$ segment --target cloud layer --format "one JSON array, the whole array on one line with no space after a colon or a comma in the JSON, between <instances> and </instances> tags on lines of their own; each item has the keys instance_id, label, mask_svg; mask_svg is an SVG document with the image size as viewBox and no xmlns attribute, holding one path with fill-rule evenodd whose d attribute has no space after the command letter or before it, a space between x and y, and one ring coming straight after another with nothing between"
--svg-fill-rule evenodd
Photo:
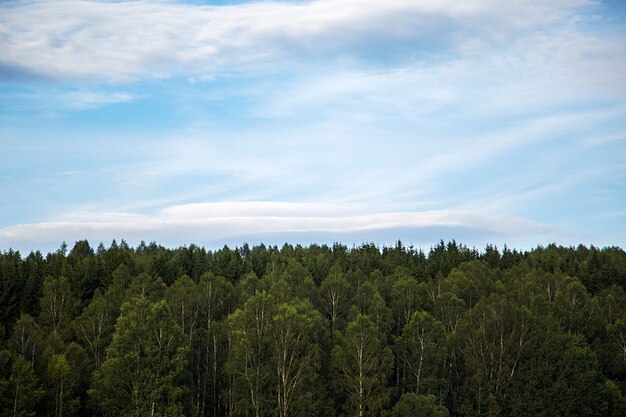
<instances>
[{"instance_id":1,"label":"cloud layer","mask_svg":"<svg viewBox=\"0 0 626 417\"><path fill-rule=\"evenodd\" d=\"M50 0L46 1L10 2L0 6L0 26L2 53L0 60L0 76L7 78L21 74L61 79L96 79L122 81L145 77L165 77L180 74L208 77L223 70L238 72L241 68L278 66L306 55L337 59L364 56L390 48L389 53L417 53L442 56L470 50L478 51L485 45L505 45L517 42L522 34L571 17L574 10L591 2L583 0L566 0L511 2L495 0L480 0L469 3L450 0L396 0L389 2L362 0L321 0L294 3L280 2L259 2L228 6L204 6L162 2L99 2Z\"/></svg>"},{"instance_id":2,"label":"cloud layer","mask_svg":"<svg viewBox=\"0 0 626 417\"><path fill-rule=\"evenodd\" d=\"M71 213L58 221L52 222L11 226L0 229L0 247L13 247L24 251L43 247L51 249L58 246L61 240L72 242L85 238L93 242L104 241L122 237L135 244L147 236L169 245L181 245L191 242L210 246L220 242L271 241L291 239L313 243L320 237L328 243L336 241L359 244L358 236L369 236L368 241L375 241L379 244L392 244L396 238L412 236L411 243L424 243L423 236L429 229L448 230L445 234L472 231L476 234L474 242L480 245L489 241L487 237L497 235L503 239L520 242L530 237L548 239L560 230L553 227L516 217L489 214L476 211L447 210L414 212L388 212L370 213L365 208L352 205L291 203L285 202L221 202L180 205L165 208L155 215L140 215L124 213ZM390 240L383 236L389 231L397 237ZM403 230L400 236L396 233Z\"/></svg>"},{"instance_id":3,"label":"cloud layer","mask_svg":"<svg viewBox=\"0 0 626 417\"><path fill-rule=\"evenodd\" d=\"M0 145L4 154L0 167L0 194L12 197L0 206L0 247L32 247L39 238L56 248L59 241L86 238L96 241L120 238L181 243L257 242L263 238L359 242L371 240L467 238L474 243L505 241L524 245L550 242L575 243L588 237L597 244L623 243L626 233L624 208L626 105L626 24L608 12L607 3L593 0L514 1L396 0L389 2L358 0L264 1L215 6L183 1L94 1L28 0L0 4Z\"/></svg>"}]
</instances>

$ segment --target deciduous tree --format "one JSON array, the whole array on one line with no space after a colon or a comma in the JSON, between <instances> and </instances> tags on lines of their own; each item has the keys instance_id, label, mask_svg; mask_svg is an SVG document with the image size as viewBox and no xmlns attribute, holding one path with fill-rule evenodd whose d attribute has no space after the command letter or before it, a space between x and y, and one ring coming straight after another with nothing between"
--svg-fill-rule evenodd
<instances>
[{"instance_id":1,"label":"deciduous tree","mask_svg":"<svg viewBox=\"0 0 626 417\"><path fill-rule=\"evenodd\" d=\"M392 363L392 350L387 346L383 336L373 322L366 316L360 314L348 325L345 335L339 334L336 338L337 343L332 351L332 361L336 376L334 381L338 389L343 390L346 395L344 408L346 413L360 417L378 415L388 399L389 391L386 383L391 371Z\"/></svg>"}]
</instances>

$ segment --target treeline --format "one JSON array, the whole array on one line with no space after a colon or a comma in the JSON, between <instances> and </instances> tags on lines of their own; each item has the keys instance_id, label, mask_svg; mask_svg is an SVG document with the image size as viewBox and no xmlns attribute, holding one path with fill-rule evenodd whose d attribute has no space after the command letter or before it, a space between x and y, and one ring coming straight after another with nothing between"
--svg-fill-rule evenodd
<instances>
[{"instance_id":1,"label":"treeline","mask_svg":"<svg viewBox=\"0 0 626 417\"><path fill-rule=\"evenodd\" d=\"M10 250L0 255L0 416L187 416L191 417L388 416L392 417L497 416L626 416L626 254L621 248L568 248L552 245L524 252L488 247L480 251L453 242L441 242L426 253L400 244L380 249L372 244L351 248L341 245L268 247L264 245L209 251L194 245L169 250L154 243L131 248L124 241L94 250L87 241L77 241L70 251L64 243L55 253L33 252L25 256Z\"/></svg>"}]
</instances>

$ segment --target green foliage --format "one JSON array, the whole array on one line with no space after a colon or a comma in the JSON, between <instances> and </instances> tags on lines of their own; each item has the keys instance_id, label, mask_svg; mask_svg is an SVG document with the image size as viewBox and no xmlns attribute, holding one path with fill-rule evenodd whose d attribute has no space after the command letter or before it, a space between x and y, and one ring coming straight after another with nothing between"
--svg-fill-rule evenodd
<instances>
[{"instance_id":1,"label":"green foliage","mask_svg":"<svg viewBox=\"0 0 626 417\"><path fill-rule=\"evenodd\" d=\"M81 341L91 354L94 368L99 368L105 353L106 348L109 344L113 329L115 317L117 316L114 305L112 306L110 300L104 297L98 289L87 307L84 310L81 315L74 320L73 326L77 339Z\"/></svg>"},{"instance_id":2,"label":"green foliage","mask_svg":"<svg viewBox=\"0 0 626 417\"><path fill-rule=\"evenodd\" d=\"M30 417L35 416L38 404L45 393L40 387L37 377L30 364L22 355L12 353L5 350L0 352L0 417Z\"/></svg>"},{"instance_id":3,"label":"green foliage","mask_svg":"<svg viewBox=\"0 0 626 417\"><path fill-rule=\"evenodd\" d=\"M520 370L524 368L531 325L531 316L528 310L497 294L481 299L461 322L455 337L464 362L464 368L467 375L465 382L466 395L464 408L469 415L499 415L502 409L502 403L510 394L511 386Z\"/></svg>"},{"instance_id":4,"label":"green foliage","mask_svg":"<svg viewBox=\"0 0 626 417\"><path fill-rule=\"evenodd\" d=\"M549 324L534 336L534 349L524 365L528 370L518 375L508 396L500 401L504 415L521 416L533 415L538 416L566 415L587 416L598 416L605 415L607 393L596 356L586 344L579 337L559 331Z\"/></svg>"},{"instance_id":5,"label":"green foliage","mask_svg":"<svg viewBox=\"0 0 626 417\"><path fill-rule=\"evenodd\" d=\"M326 337L326 327L323 317L308 301L299 301L295 300L278 306L272 320L271 327L271 336L273 347L273 353L271 361L275 368L277 389L276 397L277 401L276 408L280 417L311 415L320 398L320 389L318 372L321 367L322 359L321 345Z\"/></svg>"},{"instance_id":6,"label":"green foliage","mask_svg":"<svg viewBox=\"0 0 626 417\"><path fill-rule=\"evenodd\" d=\"M12 339L10 342L10 346L18 353L29 360L33 367L38 360L45 346L45 334L30 315L24 313L15 324L12 335Z\"/></svg>"},{"instance_id":7,"label":"green foliage","mask_svg":"<svg viewBox=\"0 0 626 417\"><path fill-rule=\"evenodd\" d=\"M146 273L141 273L134 278L130 284L124 295L124 300L128 300L138 296L140 297L144 297L152 301L156 301L164 299L165 293L167 287L161 278L152 276Z\"/></svg>"},{"instance_id":8,"label":"green foliage","mask_svg":"<svg viewBox=\"0 0 626 417\"><path fill-rule=\"evenodd\" d=\"M349 415L365 416L376 415L385 407L390 394L387 388L387 381L392 369L392 350L387 346L382 334L371 320L366 316L359 314L347 327L345 335L339 333L336 337L337 342L332 352L332 360L334 371L336 375L334 382L338 390L346 392L344 410Z\"/></svg>"},{"instance_id":9,"label":"green foliage","mask_svg":"<svg viewBox=\"0 0 626 417\"><path fill-rule=\"evenodd\" d=\"M626 398L621 391L619 387L615 382L611 380L607 380L605 383L605 387L607 392L607 416L611 417L615 417L622 416L626 415Z\"/></svg>"},{"instance_id":10,"label":"green foliage","mask_svg":"<svg viewBox=\"0 0 626 417\"><path fill-rule=\"evenodd\" d=\"M193 245L170 250L153 242L132 248L124 241L95 249L85 239L46 255L34 251L25 257L11 250L0 254L0 416L187 416L191 417L486 416L622 416L626 413L626 254L621 248L565 247L550 245L523 252L489 245L481 252L453 242L435 244L427 254L399 243L382 249L369 243L349 248L343 245L225 247L215 252Z\"/></svg>"},{"instance_id":11,"label":"green foliage","mask_svg":"<svg viewBox=\"0 0 626 417\"><path fill-rule=\"evenodd\" d=\"M165 301L153 302L141 295L124 303L121 314L116 323L112 341L107 353L107 357L100 369L94 373L93 387L90 393L101 411L106 415L170 415L180 409L179 399L184 389L177 384L185 363L187 349L182 331L173 319L169 308Z\"/></svg>"},{"instance_id":12,"label":"green foliage","mask_svg":"<svg viewBox=\"0 0 626 417\"><path fill-rule=\"evenodd\" d=\"M426 304L426 292L414 278L406 276L396 276L391 290L392 310L399 329L403 328L410 320L414 313Z\"/></svg>"},{"instance_id":13,"label":"green foliage","mask_svg":"<svg viewBox=\"0 0 626 417\"><path fill-rule=\"evenodd\" d=\"M66 338L72 316L77 306L77 302L75 298L67 278L63 277L56 279L47 276L43 284L43 295L40 301L41 311L38 321L44 331L52 332Z\"/></svg>"},{"instance_id":14,"label":"green foliage","mask_svg":"<svg viewBox=\"0 0 626 417\"><path fill-rule=\"evenodd\" d=\"M20 269L21 257L20 253L9 250L8 252L4 252L0 258L0 335L8 335L10 326L19 315L20 294L23 283L14 278L20 275Z\"/></svg>"},{"instance_id":15,"label":"green foliage","mask_svg":"<svg viewBox=\"0 0 626 417\"><path fill-rule=\"evenodd\" d=\"M321 284L319 289L320 295L319 304L321 305L321 309L326 315L330 321L332 334L339 328L343 328L342 321L348 314L350 285L345 278L338 265L334 265L331 269L328 275Z\"/></svg>"},{"instance_id":16,"label":"green foliage","mask_svg":"<svg viewBox=\"0 0 626 417\"><path fill-rule=\"evenodd\" d=\"M191 344L196 326L195 325L199 317L200 303L200 294L195 283L187 275L183 275L172 284L166 291L166 298L172 312L173 317Z\"/></svg>"},{"instance_id":17,"label":"green foliage","mask_svg":"<svg viewBox=\"0 0 626 417\"><path fill-rule=\"evenodd\" d=\"M58 417L69 414L73 414L67 410L68 394L67 380L70 374L70 366L64 354L54 354L49 361L47 372L47 378L50 383L51 388L50 392L54 395L50 404L49 409L54 409L54 415Z\"/></svg>"},{"instance_id":18,"label":"green foliage","mask_svg":"<svg viewBox=\"0 0 626 417\"><path fill-rule=\"evenodd\" d=\"M444 325L428 313L417 311L413 315L409 323L405 326L399 343L401 352L401 357L405 361L409 382L408 386L417 394L424 393L432 393L440 391L443 384L444 366L447 348L447 340Z\"/></svg>"},{"instance_id":19,"label":"green foliage","mask_svg":"<svg viewBox=\"0 0 626 417\"><path fill-rule=\"evenodd\" d=\"M371 282L365 282L358 289L354 298L353 303L355 307L352 319L354 320L356 314L365 315L369 317L380 331L385 334L391 329L392 321L392 312L386 305L384 300L380 293Z\"/></svg>"},{"instance_id":20,"label":"green foliage","mask_svg":"<svg viewBox=\"0 0 626 417\"><path fill-rule=\"evenodd\" d=\"M266 414L271 407L272 398L271 391L273 384L274 369L271 365L271 349L270 328L274 311L274 304L269 294L257 293L248 299L242 308L237 310L228 317L227 325L231 340L227 365L227 371L233 379L234 406L247 416L259 417Z\"/></svg>"},{"instance_id":21,"label":"green foliage","mask_svg":"<svg viewBox=\"0 0 626 417\"><path fill-rule=\"evenodd\" d=\"M413 393L408 393L403 395L394 407L391 416L394 417L448 417L449 413L446 407L437 403L437 398L433 395L420 395Z\"/></svg>"}]
</instances>

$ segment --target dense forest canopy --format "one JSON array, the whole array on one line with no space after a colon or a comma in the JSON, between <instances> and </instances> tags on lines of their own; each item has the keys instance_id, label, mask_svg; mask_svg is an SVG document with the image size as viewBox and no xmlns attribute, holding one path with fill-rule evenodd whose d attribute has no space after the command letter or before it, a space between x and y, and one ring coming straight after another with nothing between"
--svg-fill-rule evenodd
<instances>
[{"instance_id":1,"label":"dense forest canopy","mask_svg":"<svg viewBox=\"0 0 626 417\"><path fill-rule=\"evenodd\" d=\"M85 240L50 254L3 251L0 256L0 416L252 416L256 417L323 416L626 416L626 254L621 248L563 247L552 245L523 252L489 246L479 251L453 242L436 244L428 253L398 244L392 247L327 245L268 247L263 245L210 251L194 245L171 250L150 242L131 249L124 241L94 248Z\"/></svg>"}]
</instances>

